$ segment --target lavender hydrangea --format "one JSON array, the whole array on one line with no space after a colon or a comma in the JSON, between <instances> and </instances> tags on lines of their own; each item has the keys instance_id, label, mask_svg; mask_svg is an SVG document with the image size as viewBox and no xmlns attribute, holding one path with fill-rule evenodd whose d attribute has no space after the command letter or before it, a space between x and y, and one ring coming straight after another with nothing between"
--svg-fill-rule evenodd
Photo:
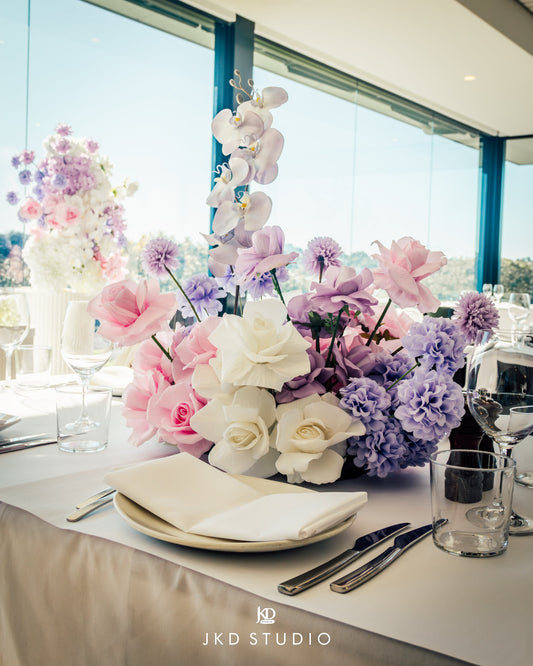
<instances>
[{"instance_id":1,"label":"lavender hydrangea","mask_svg":"<svg viewBox=\"0 0 533 666\"><path fill-rule=\"evenodd\" d=\"M154 239L147 243L142 254L142 261L144 266L148 273L156 277L163 277L168 275L167 269L172 270L179 266L180 257L179 248L175 242L162 237Z\"/></svg>"},{"instance_id":2,"label":"lavender hydrangea","mask_svg":"<svg viewBox=\"0 0 533 666\"><path fill-rule=\"evenodd\" d=\"M26 169L25 169L19 172L19 182L24 185L25 185L29 184L32 180L32 174L30 170Z\"/></svg>"},{"instance_id":3,"label":"lavender hydrangea","mask_svg":"<svg viewBox=\"0 0 533 666\"><path fill-rule=\"evenodd\" d=\"M330 266L341 266L340 256L343 250L336 241L329 237L316 237L309 242L307 248L303 254L303 263L305 270L314 275L321 277L324 271Z\"/></svg>"},{"instance_id":4,"label":"lavender hydrangea","mask_svg":"<svg viewBox=\"0 0 533 666\"><path fill-rule=\"evenodd\" d=\"M452 429L458 426L464 414L464 400L461 388L449 375L432 370L427 372L420 367L414 374L412 378L399 383L397 393L401 404L396 410L394 415L400 422L404 430L412 434L414 438L433 442L438 441L449 434Z\"/></svg>"},{"instance_id":5,"label":"lavender hydrangea","mask_svg":"<svg viewBox=\"0 0 533 666\"><path fill-rule=\"evenodd\" d=\"M351 413L354 418L360 420L366 428L368 432L377 427L379 423L388 419L388 411L391 405L391 399L385 389L374 381L366 377L363 377L355 379L339 391L342 397L340 404L344 409Z\"/></svg>"},{"instance_id":6,"label":"lavender hydrangea","mask_svg":"<svg viewBox=\"0 0 533 666\"><path fill-rule=\"evenodd\" d=\"M401 342L412 358L416 358L423 369L427 370L434 369L452 376L457 369L464 367L465 362L465 353L466 339L462 332L451 320L444 318L435 318L426 315L421 322L412 324L407 335L402 338Z\"/></svg>"},{"instance_id":7,"label":"lavender hydrangea","mask_svg":"<svg viewBox=\"0 0 533 666\"><path fill-rule=\"evenodd\" d=\"M6 200L10 205L14 205L18 204L19 200L17 193L13 191L9 191L6 196Z\"/></svg>"},{"instance_id":8,"label":"lavender hydrangea","mask_svg":"<svg viewBox=\"0 0 533 666\"><path fill-rule=\"evenodd\" d=\"M368 475L383 478L392 472L400 471L402 462L407 456L407 440L398 423L393 418L381 422L365 435L349 439L347 453L353 457L353 463L358 467L364 467Z\"/></svg>"},{"instance_id":9,"label":"lavender hydrangea","mask_svg":"<svg viewBox=\"0 0 533 666\"><path fill-rule=\"evenodd\" d=\"M182 283L182 287L190 301L200 316L201 312L216 316L222 309L222 304L219 299L223 298L226 293L218 284L216 279L200 273L193 276ZM178 292L178 306L183 316L188 318L195 315L190 305L182 294Z\"/></svg>"},{"instance_id":10,"label":"lavender hydrangea","mask_svg":"<svg viewBox=\"0 0 533 666\"><path fill-rule=\"evenodd\" d=\"M258 276L254 276L246 285L246 290L253 300L258 300L266 296L272 296L274 293L274 286L271 273L264 273ZM289 274L286 267L283 266L276 269L276 276L278 283L282 283L288 280Z\"/></svg>"},{"instance_id":11,"label":"lavender hydrangea","mask_svg":"<svg viewBox=\"0 0 533 666\"><path fill-rule=\"evenodd\" d=\"M496 307L492 302L489 297L484 294L475 292L469 292L460 297L454 312L453 319L465 336L468 343L474 343L478 330L492 330L498 327L499 321L499 315Z\"/></svg>"},{"instance_id":12,"label":"lavender hydrangea","mask_svg":"<svg viewBox=\"0 0 533 666\"><path fill-rule=\"evenodd\" d=\"M400 461L400 467L404 469L411 466L416 466L423 467L428 461L431 454L432 453L437 450L438 440L428 441L420 440L407 436L406 435L405 440L406 445L405 450L405 454Z\"/></svg>"}]
</instances>

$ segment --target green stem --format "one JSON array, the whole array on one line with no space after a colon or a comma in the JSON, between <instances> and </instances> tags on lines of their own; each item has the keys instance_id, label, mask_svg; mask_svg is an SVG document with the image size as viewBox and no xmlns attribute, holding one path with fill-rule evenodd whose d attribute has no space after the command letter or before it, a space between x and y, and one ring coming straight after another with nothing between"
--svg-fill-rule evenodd
<instances>
[{"instance_id":1,"label":"green stem","mask_svg":"<svg viewBox=\"0 0 533 666\"><path fill-rule=\"evenodd\" d=\"M326 360L326 366L329 366L330 361L332 356L335 339L342 314L344 310L344 306L338 313L333 332L332 331L332 336Z\"/></svg>"},{"instance_id":2,"label":"green stem","mask_svg":"<svg viewBox=\"0 0 533 666\"><path fill-rule=\"evenodd\" d=\"M385 315L389 308L392 303L392 299L391 301L390 297L378 320L375 327L366 343L366 346L370 346L370 345L376 334L385 316Z\"/></svg>"},{"instance_id":3,"label":"green stem","mask_svg":"<svg viewBox=\"0 0 533 666\"><path fill-rule=\"evenodd\" d=\"M186 300L198 322L200 322L200 318L194 306L189 298L178 281L166 265L164 265L165 269L180 291Z\"/></svg>"},{"instance_id":4,"label":"green stem","mask_svg":"<svg viewBox=\"0 0 533 666\"><path fill-rule=\"evenodd\" d=\"M388 391L401 381L404 378L414 370L418 367L420 367L420 364L418 360L417 360L414 366L413 366L406 372L394 382L385 390Z\"/></svg>"},{"instance_id":5,"label":"green stem","mask_svg":"<svg viewBox=\"0 0 533 666\"><path fill-rule=\"evenodd\" d=\"M158 340L155 335L154 333L151 337L156 344L167 358L168 360L172 362L173 360L169 353L168 352L162 345Z\"/></svg>"},{"instance_id":6,"label":"green stem","mask_svg":"<svg viewBox=\"0 0 533 666\"><path fill-rule=\"evenodd\" d=\"M271 270L270 271L270 275L271 273L274 288L276 292L280 298L283 304L286 305L285 302L277 277L276 273L276 269L275 268Z\"/></svg>"},{"instance_id":7,"label":"green stem","mask_svg":"<svg viewBox=\"0 0 533 666\"><path fill-rule=\"evenodd\" d=\"M234 298L234 305L233 314L236 315L238 314L239 305L240 291L240 285L236 285L235 293Z\"/></svg>"},{"instance_id":8,"label":"green stem","mask_svg":"<svg viewBox=\"0 0 533 666\"><path fill-rule=\"evenodd\" d=\"M391 356L393 356L395 355L404 349L404 347L402 346L400 346L391 353Z\"/></svg>"}]
</instances>

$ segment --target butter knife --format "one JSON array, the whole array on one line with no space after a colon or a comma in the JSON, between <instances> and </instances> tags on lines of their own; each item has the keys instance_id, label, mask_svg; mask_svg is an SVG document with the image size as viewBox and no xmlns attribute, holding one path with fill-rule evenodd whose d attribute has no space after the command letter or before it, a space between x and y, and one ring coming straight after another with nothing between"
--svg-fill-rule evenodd
<instances>
[{"instance_id":1,"label":"butter knife","mask_svg":"<svg viewBox=\"0 0 533 666\"><path fill-rule=\"evenodd\" d=\"M14 443L4 444L0 445L0 454L10 452L22 450L29 448L50 444L57 443L56 437L49 436L39 439L33 439L29 440L26 438L19 443Z\"/></svg>"},{"instance_id":2,"label":"butter knife","mask_svg":"<svg viewBox=\"0 0 533 666\"><path fill-rule=\"evenodd\" d=\"M389 526L358 538L355 542L354 546L328 561L306 572L279 584L277 590L283 594L293 596L323 581L349 565L367 551L391 536L409 525L410 524L406 522Z\"/></svg>"},{"instance_id":3,"label":"butter knife","mask_svg":"<svg viewBox=\"0 0 533 666\"><path fill-rule=\"evenodd\" d=\"M25 435L8 438L0 439L0 447L3 447L12 444L24 443L39 439L50 438L53 436L49 433L40 433L32 435Z\"/></svg>"},{"instance_id":4,"label":"butter knife","mask_svg":"<svg viewBox=\"0 0 533 666\"><path fill-rule=\"evenodd\" d=\"M335 592L342 593L348 592L363 584L375 576L387 567L399 557L410 547L429 534L433 528L433 524L429 524L409 531L396 537L392 546L387 549L371 561L352 572L334 581L330 585L330 589Z\"/></svg>"}]
</instances>

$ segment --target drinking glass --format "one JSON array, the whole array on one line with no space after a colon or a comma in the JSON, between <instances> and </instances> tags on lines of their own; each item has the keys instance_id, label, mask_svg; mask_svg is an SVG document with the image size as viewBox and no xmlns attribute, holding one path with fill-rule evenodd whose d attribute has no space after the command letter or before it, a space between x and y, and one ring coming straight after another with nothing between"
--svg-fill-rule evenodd
<instances>
[{"instance_id":1,"label":"drinking glass","mask_svg":"<svg viewBox=\"0 0 533 666\"><path fill-rule=\"evenodd\" d=\"M2 289L0 292L0 347L5 353L5 381L4 386L8 386L12 378L11 367L12 369L12 355L14 350L22 341L26 336L28 332L30 323L29 311L26 296L23 292L19 292L8 289Z\"/></svg>"},{"instance_id":2,"label":"drinking glass","mask_svg":"<svg viewBox=\"0 0 533 666\"><path fill-rule=\"evenodd\" d=\"M509 315L514 323L516 328L520 328L523 323L526 322L530 312L530 298L529 293L511 293L509 299Z\"/></svg>"},{"instance_id":3,"label":"drinking glass","mask_svg":"<svg viewBox=\"0 0 533 666\"><path fill-rule=\"evenodd\" d=\"M504 294L504 286L501 284L495 284L493 290L493 296L496 301L497 304L499 304Z\"/></svg>"},{"instance_id":4,"label":"drinking glass","mask_svg":"<svg viewBox=\"0 0 533 666\"><path fill-rule=\"evenodd\" d=\"M486 283L482 285L482 293L489 297L493 296L492 295L492 291L493 287L492 284Z\"/></svg>"},{"instance_id":5,"label":"drinking glass","mask_svg":"<svg viewBox=\"0 0 533 666\"><path fill-rule=\"evenodd\" d=\"M468 366L466 388L468 406L474 418L485 433L493 439L501 453L511 458L514 446L533 431L533 329L517 331L500 330L490 331L479 331L475 343ZM512 510L510 522L510 534L533 534L533 520L520 516ZM482 510L476 510L478 518L488 520L493 519L501 509L496 501L493 505Z\"/></svg>"},{"instance_id":6,"label":"drinking glass","mask_svg":"<svg viewBox=\"0 0 533 666\"><path fill-rule=\"evenodd\" d=\"M82 433L98 426L89 416L86 399L91 377L105 365L111 356L113 349L113 345L98 333L100 323L87 312L88 301L73 301L68 304L62 329L61 352L63 359L72 370L77 373L81 381L82 390L81 403L81 412L78 418L68 426L72 433Z\"/></svg>"}]
</instances>

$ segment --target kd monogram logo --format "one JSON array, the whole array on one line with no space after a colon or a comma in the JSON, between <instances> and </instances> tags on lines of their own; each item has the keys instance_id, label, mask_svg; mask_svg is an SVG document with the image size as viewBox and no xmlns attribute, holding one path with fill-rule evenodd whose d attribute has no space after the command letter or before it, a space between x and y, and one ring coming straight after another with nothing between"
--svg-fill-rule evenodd
<instances>
[{"instance_id":1,"label":"kd monogram logo","mask_svg":"<svg viewBox=\"0 0 533 666\"><path fill-rule=\"evenodd\" d=\"M257 607L257 623L266 624L274 624L276 612L273 608L265 608Z\"/></svg>"}]
</instances>

